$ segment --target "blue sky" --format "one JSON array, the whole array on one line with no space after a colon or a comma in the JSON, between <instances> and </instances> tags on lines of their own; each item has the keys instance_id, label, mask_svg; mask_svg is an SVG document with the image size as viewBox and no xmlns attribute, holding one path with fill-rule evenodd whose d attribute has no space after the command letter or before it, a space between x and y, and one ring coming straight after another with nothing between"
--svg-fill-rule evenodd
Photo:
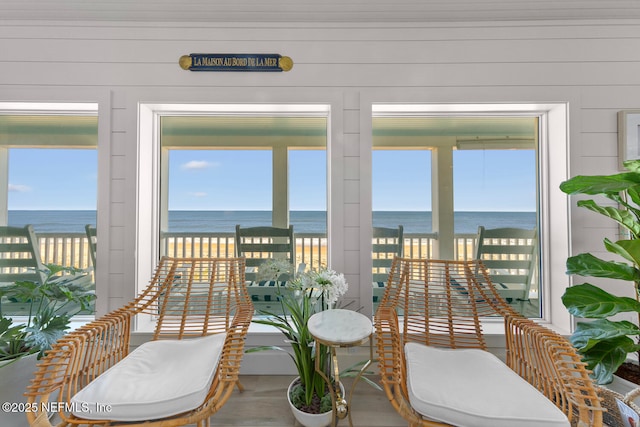
<instances>
[{"instance_id":1,"label":"blue sky","mask_svg":"<svg viewBox=\"0 0 640 427\"><path fill-rule=\"evenodd\" d=\"M271 152L266 150L172 150L170 160L169 207L173 210L271 210ZM28 209L42 210L55 209L95 209L97 184L97 150L41 149L11 149L9 164L9 210ZM466 150L454 152L454 204L457 211L535 211L535 155L533 150ZM431 210L431 184L430 151L375 150L373 154L373 210ZM290 210L326 210L326 151L291 150L289 160Z\"/></svg>"},{"instance_id":2,"label":"blue sky","mask_svg":"<svg viewBox=\"0 0 640 427\"><path fill-rule=\"evenodd\" d=\"M55 209L70 210L96 210L97 178L97 151L93 149L9 149L9 182L8 205L10 210L51 210Z\"/></svg>"},{"instance_id":3,"label":"blue sky","mask_svg":"<svg viewBox=\"0 0 640 427\"><path fill-rule=\"evenodd\" d=\"M535 166L535 154L533 150L454 150L454 210L459 211L536 211ZM431 210L431 152L426 150L375 150L372 155L373 183L373 210L427 211Z\"/></svg>"},{"instance_id":4,"label":"blue sky","mask_svg":"<svg viewBox=\"0 0 640 427\"><path fill-rule=\"evenodd\" d=\"M270 210L272 197L271 179L272 169L272 159L271 152L267 150L172 150L170 157L170 170L169 205L171 210ZM289 156L289 193L291 210L326 210L326 152L318 150L291 150Z\"/></svg>"}]
</instances>

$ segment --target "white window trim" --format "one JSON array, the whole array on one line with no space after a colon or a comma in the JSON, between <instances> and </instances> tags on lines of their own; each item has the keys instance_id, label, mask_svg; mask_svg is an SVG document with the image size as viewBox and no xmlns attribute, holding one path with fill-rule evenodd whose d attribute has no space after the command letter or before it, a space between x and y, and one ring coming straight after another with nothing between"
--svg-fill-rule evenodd
<instances>
[{"instance_id":1,"label":"white window trim","mask_svg":"<svg viewBox=\"0 0 640 427\"><path fill-rule=\"evenodd\" d=\"M342 111L342 104L335 98L329 98L328 103L316 100L307 103L302 101L277 103L254 103L250 101L238 104L224 103L203 104L199 103L139 103L138 108L138 148L137 173L136 264L135 269L136 294L148 284L159 257L160 195L160 117L164 115L214 115L218 114L249 115L322 115L327 117L327 208L327 237L332 242L328 250L329 264L336 269L343 268L342 220L342 186L333 184L342 181L342 153L339 135L342 133L342 119L334 114ZM153 329L154 321L150 316L139 316L134 329L138 332L147 332ZM269 333L278 332L270 329Z\"/></svg>"}]
</instances>

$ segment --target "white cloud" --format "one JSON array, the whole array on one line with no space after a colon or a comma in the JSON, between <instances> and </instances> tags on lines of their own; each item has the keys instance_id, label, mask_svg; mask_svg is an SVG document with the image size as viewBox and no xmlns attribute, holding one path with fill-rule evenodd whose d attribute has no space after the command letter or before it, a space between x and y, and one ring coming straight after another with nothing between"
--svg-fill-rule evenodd
<instances>
[{"instance_id":1,"label":"white cloud","mask_svg":"<svg viewBox=\"0 0 640 427\"><path fill-rule=\"evenodd\" d=\"M201 161L193 160L181 165L182 169L191 170L197 170L204 169L216 166L216 164L205 161Z\"/></svg>"},{"instance_id":2,"label":"white cloud","mask_svg":"<svg viewBox=\"0 0 640 427\"><path fill-rule=\"evenodd\" d=\"M205 192L190 192L189 195L195 197L206 197L207 195L207 193Z\"/></svg>"},{"instance_id":3,"label":"white cloud","mask_svg":"<svg viewBox=\"0 0 640 427\"><path fill-rule=\"evenodd\" d=\"M13 192L28 192L32 190L32 188L28 186L24 185L16 184L9 184L8 187L8 191Z\"/></svg>"}]
</instances>

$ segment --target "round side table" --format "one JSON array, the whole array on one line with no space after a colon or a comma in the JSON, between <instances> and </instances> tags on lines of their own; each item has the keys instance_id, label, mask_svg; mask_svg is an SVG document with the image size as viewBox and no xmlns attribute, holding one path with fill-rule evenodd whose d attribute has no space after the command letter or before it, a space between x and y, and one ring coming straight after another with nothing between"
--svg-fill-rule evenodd
<instances>
[{"instance_id":1,"label":"round side table","mask_svg":"<svg viewBox=\"0 0 640 427\"><path fill-rule=\"evenodd\" d=\"M373 331L372 321L364 315L355 311L340 309L331 309L314 314L309 320L307 325L311 334L314 338L316 347L315 368L327 382L332 398L333 415L332 420L332 427L336 427L338 419L342 419L348 416L349 426L353 426L349 406L355 385L373 360L373 346L371 338ZM336 349L341 348L358 346L363 344L369 340L369 359L362 367L355 378L349 392L348 401L341 394L339 390L334 390L333 383L340 383L337 354ZM320 365L320 344L329 347L331 356L331 362L333 370L333 382L328 378Z\"/></svg>"}]
</instances>

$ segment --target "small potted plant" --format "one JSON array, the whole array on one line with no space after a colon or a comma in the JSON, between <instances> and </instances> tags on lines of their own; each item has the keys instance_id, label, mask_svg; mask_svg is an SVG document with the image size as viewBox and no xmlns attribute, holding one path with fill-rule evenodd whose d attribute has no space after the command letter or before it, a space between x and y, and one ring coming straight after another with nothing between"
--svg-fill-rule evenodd
<instances>
[{"instance_id":1,"label":"small potted plant","mask_svg":"<svg viewBox=\"0 0 640 427\"><path fill-rule=\"evenodd\" d=\"M0 288L0 401L17 403L25 401L23 394L35 369L36 360L51 347L54 342L63 336L69 327L72 316L89 308L95 297L95 292L74 282L74 276L81 271L71 267L65 267L49 264L45 272L45 280L41 283L30 281L19 281ZM23 422L25 413L12 413L6 412L0 414L0 425L8 426L18 423L11 418L18 418ZM25 312L19 316L9 316L3 313L3 303L20 303Z\"/></svg>"},{"instance_id":2,"label":"small potted plant","mask_svg":"<svg viewBox=\"0 0 640 427\"><path fill-rule=\"evenodd\" d=\"M330 424L332 407L331 397L324 379L315 369L315 342L307 327L308 320L315 313L334 307L339 298L346 293L348 286L343 274L339 274L330 269L323 268L317 271L308 271L300 274L279 288L278 298L282 307L282 315L266 311L259 312L265 317L253 319L253 322L272 326L280 330L291 345L291 352L276 346L264 346L251 349L246 352L253 352L267 350L275 350L287 352L295 364L298 376L292 383L288 391L290 402L299 412L294 411L294 415L299 422L306 426L316 425L325 426ZM329 349L322 346L320 353L320 366L324 368L329 378ZM306 417L300 413L306 413L322 417L323 421L306 421ZM272 270L268 264L263 269Z\"/></svg>"},{"instance_id":3,"label":"small potted plant","mask_svg":"<svg viewBox=\"0 0 640 427\"><path fill-rule=\"evenodd\" d=\"M569 257L566 263L568 274L620 280L620 286L632 288L635 298L617 296L589 283L578 284L568 288L562 298L563 303L571 314L579 318L592 320L578 322L571 341L592 371L595 381L600 384L610 383L616 370L626 361L629 354L640 350L637 338L640 333L640 329L636 323L614 317L619 314L627 312L640 313L640 304L638 300L640 289L640 159L624 162L627 172L602 176L576 176L562 183L559 189L570 195L597 195L605 197L602 204L590 199L577 201L577 205L607 217L616 222L624 232L622 238L614 242L605 237L604 246L608 252L618 256L618 260L604 260L589 253L584 253Z\"/></svg>"}]
</instances>

